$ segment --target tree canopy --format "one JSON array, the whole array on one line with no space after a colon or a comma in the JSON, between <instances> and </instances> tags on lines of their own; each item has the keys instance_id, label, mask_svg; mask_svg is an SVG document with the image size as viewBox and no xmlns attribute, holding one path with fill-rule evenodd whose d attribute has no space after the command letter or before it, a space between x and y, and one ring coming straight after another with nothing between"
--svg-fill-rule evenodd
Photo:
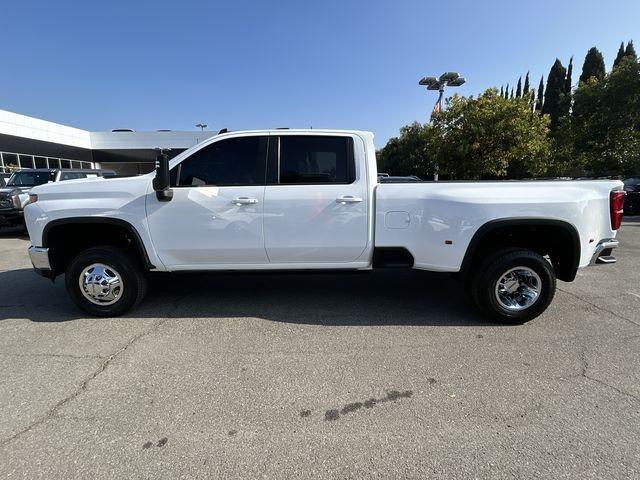
<instances>
[{"instance_id":1,"label":"tree canopy","mask_svg":"<svg viewBox=\"0 0 640 480\"><path fill-rule=\"evenodd\" d=\"M447 108L433 114L431 124L415 123L402 128L399 137L391 139L379 153L379 169L395 175L416 175L426 179L437 171L445 179L480 179L521 178L539 176L627 176L640 174L640 68L633 41L621 45L612 70L607 74L602 53L595 46L587 52L577 86L572 82L573 58L569 60L567 70L557 58L549 73L545 88L544 75L536 92L530 88L528 71L522 89L522 77L518 78L516 88L489 89L476 98L455 95L446 101Z\"/></svg>"},{"instance_id":2,"label":"tree canopy","mask_svg":"<svg viewBox=\"0 0 640 480\"><path fill-rule=\"evenodd\" d=\"M401 175L416 175L425 178L433 174L437 165L438 171L444 178L465 179L520 177L542 174L539 168L549 153L546 138L549 120L547 116L535 114L531 111L528 98L507 99L499 95L497 90L489 89L477 98L454 96L447 102L447 109L434 114L432 124L423 125L416 123L402 128L399 137L391 139L379 153L378 163L380 171Z\"/></svg>"}]
</instances>

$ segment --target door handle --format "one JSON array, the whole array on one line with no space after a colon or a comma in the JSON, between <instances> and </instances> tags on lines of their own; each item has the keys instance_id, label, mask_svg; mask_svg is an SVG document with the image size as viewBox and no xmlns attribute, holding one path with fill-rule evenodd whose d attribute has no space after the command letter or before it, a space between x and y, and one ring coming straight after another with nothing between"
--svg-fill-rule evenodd
<instances>
[{"instance_id":1,"label":"door handle","mask_svg":"<svg viewBox=\"0 0 640 480\"><path fill-rule=\"evenodd\" d=\"M348 203L358 203L363 201L364 200L360 197L348 196L342 196L338 198L337 197L336 202L346 205Z\"/></svg>"},{"instance_id":2,"label":"door handle","mask_svg":"<svg viewBox=\"0 0 640 480\"><path fill-rule=\"evenodd\" d=\"M258 199L254 198L246 197L237 197L239 198L234 198L231 203L232 203L238 206L256 204L258 203Z\"/></svg>"}]
</instances>

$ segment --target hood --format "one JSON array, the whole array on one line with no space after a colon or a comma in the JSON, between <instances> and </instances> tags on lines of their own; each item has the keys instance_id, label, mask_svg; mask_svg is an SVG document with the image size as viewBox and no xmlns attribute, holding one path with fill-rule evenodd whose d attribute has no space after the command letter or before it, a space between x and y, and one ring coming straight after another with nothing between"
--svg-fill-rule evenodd
<instances>
[{"instance_id":1,"label":"hood","mask_svg":"<svg viewBox=\"0 0 640 480\"><path fill-rule=\"evenodd\" d=\"M150 184L152 176L148 175L120 178L106 178L100 177L83 179L69 180L45 184L31 188L30 193L36 194L43 199L50 198L97 198L103 196L118 196L134 192L146 191L147 186Z\"/></svg>"},{"instance_id":2,"label":"hood","mask_svg":"<svg viewBox=\"0 0 640 480\"><path fill-rule=\"evenodd\" d=\"M7 196L12 193L15 192L26 193L34 187L15 186L17 187L4 187L0 188L0 196Z\"/></svg>"}]
</instances>

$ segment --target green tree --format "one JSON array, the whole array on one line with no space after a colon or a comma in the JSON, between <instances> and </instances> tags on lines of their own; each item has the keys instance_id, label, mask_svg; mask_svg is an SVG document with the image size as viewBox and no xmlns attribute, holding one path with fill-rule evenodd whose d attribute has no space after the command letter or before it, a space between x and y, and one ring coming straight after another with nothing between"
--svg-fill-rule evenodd
<instances>
[{"instance_id":1,"label":"green tree","mask_svg":"<svg viewBox=\"0 0 640 480\"><path fill-rule=\"evenodd\" d=\"M576 108L571 126L576 160L587 174L599 176L604 175L630 175L640 173L640 64L630 56L620 61L615 69L601 80L582 83L575 93Z\"/></svg>"},{"instance_id":2,"label":"green tree","mask_svg":"<svg viewBox=\"0 0 640 480\"><path fill-rule=\"evenodd\" d=\"M422 178L426 178L435 172L437 146L434 141L435 133L433 126L429 124L422 124L416 122L401 128L399 137L391 138L385 146L377 152L377 158L378 170L393 175L416 175Z\"/></svg>"},{"instance_id":3,"label":"green tree","mask_svg":"<svg viewBox=\"0 0 640 480\"><path fill-rule=\"evenodd\" d=\"M544 77L542 76L539 84L537 94L537 98L535 108L536 111L541 112L543 107L544 91Z\"/></svg>"},{"instance_id":4,"label":"green tree","mask_svg":"<svg viewBox=\"0 0 640 480\"><path fill-rule=\"evenodd\" d=\"M500 96L503 97L504 97L504 86L501 86L500 91Z\"/></svg>"},{"instance_id":5,"label":"green tree","mask_svg":"<svg viewBox=\"0 0 640 480\"><path fill-rule=\"evenodd\" d=\"M625 49L624 42L621 42L621 44L618 51L615 60L614 58L613 68L616 68L620 63L624 57L625 55Z\"/></svg>"},{"instance_id":6,"label":"green tree","mask_svg":"<svg viewBox=\"0 0 640 480\"><path fill-rule=\"evenodd\" d=\"M520 98L522 95L522 80L520 76L517 83L516 94L514 95L518 98Z\"/></svg>"},{"instance_id":7,"label":"green tree","mask_svg":"<svg viewBox=\"0 0 640 480\"><path fill-rule=\"evenodd\" d=\"M529 92L530 90L529 71L526 73L523 91L523 96L528 97Z\"/></svg>"},{"instance_id":8,"label":"green tree","mask_svg":"<svg viewBox=\"0 0 640 480\"><path fill-rule=\"evenodd\" d=\"M549 115L551 120L550 127L552 131L558 126L559 120L562 114L562 101L561 96L563 92L566 74L566 71L559 59L556 59L550 70L544 95L544 101L542 111L542 113Z\"/></svg>"},{"instance_id":9,"label":"green tree","mask_svg":"<svg viewBox=\"0 0 640 480\"><path fill-rule=\"evenodd\" d=\"M600 79L604 78L606 72L604 58L601 52L596 47L592 47L586 54L579 82L585 82L592 78Z\"/></svg>"},{"instance_id":10,"label":"green tree","mask_svg":"<svg viewBox=\"0 0 640 480\"><path fill-rule=\"evenodd\" d=\"M630 40L627 45L626 49L625 50L625 57L629 57L633 59L635 61L639 60L638 59L632 40Z\"/></svg>"},{"instance_id":11,"label":"green tree","mask_svg":"<svg viewBox=\"0 0 640 480\"><path fill-rule=\"evenodd\" d=\"M522 177L542 174L546 171L549 154L549 141L547 136L549 120L548 116L531 113L528 99L520 98L509 100L500 97L497 90L491 88L477 98L454 96L449 100L447 109L433 116L433 130L435 134L431 144L436 152L440 173L454 179L468 179Z\"/></svg>"},{"instance_id":12,"label":"green tree","mask_svg":"<svg viewBox=\"0 0 640 480\"><path fill-rule=\"evenodd\" d=\"M573 57L571 57L567 69L560 98L559 107L559 117L564 117L569 115L571 109L572 99L572 79L573 61Z\"/></svg>"}]
</instances>

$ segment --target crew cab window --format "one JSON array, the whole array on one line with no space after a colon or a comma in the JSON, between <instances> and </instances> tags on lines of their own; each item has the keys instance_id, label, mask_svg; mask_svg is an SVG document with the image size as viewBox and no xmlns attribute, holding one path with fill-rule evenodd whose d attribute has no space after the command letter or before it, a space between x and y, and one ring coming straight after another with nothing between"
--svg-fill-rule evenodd
<instances>
[{"instance_id":1,"label":"crew cab window","mask_svg":"<svg viewBox=\"0 0 640 480\"><path fill-rule=\"evenodd\" d=\"M249 136L233 138L216 142L201 149L183 161L171 171L172 185L177 186L238 186L264 185L265 178L266 151L268 136Z\"/></svg>"},{"instance_id":2,"label":"crew cab window","mask_svg":"<svg viewBox=\"0 0 640 480\"><path fill-rule=\"evenodd\" d=\"M355 179L355 170L352 141L349 137L323 136L280 136L279 184L351 184Z\"/></svg>"}]
</instances>

